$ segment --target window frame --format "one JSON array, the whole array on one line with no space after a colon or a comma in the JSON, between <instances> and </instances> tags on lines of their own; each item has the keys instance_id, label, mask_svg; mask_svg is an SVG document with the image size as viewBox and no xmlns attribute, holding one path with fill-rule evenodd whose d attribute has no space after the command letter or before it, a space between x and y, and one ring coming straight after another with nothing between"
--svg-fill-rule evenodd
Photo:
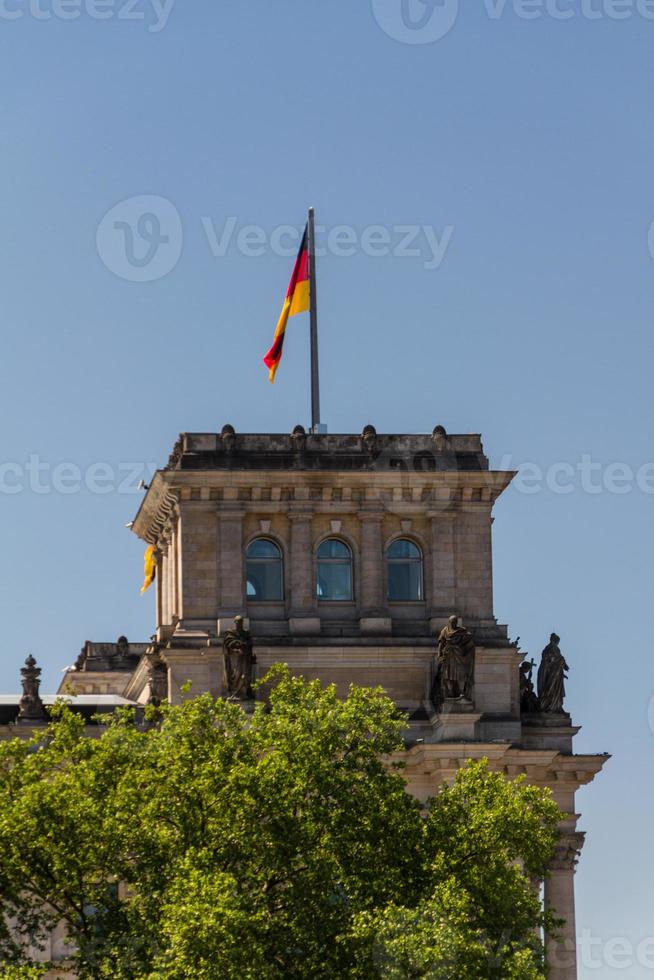
<instances>
[{"instance_id":1,"label":"window frame","mask_svg":"<svg viewBox=\"0 0 654 980\"><path fill-rule=\"evenodd\" d=\"M285 602L285 561L284 550L281 544L270 535L258 534L246 544L244 555L245 598L247 603L266 604L279 604ZM264 565L276 564L279 568L280 595L274 598L261 597L249 594L248 589L249 582L248 569L249 563ZM249 552L253 545L262 541L270 544L277 550L278 558L252 558L248 557Z\"/></svg>"},{"instance_id":2,"label":"window frame","mask_svg":"<svg viewBox=\"0 0 654 980\"><path fill-rule=\"evenodd\" d=\"M355 603L355 557L354 550L351 544L341 536L330 534L319 541L315 548L314 556L315 564L315 598L320 603L326 603L330 605L351 605ZM319 594L319 588L320 568L321 564L336 566L340 565L349 566L349 598L333 598ZM349 558L320 558L319 553L321 548L326 544L333 541L337 542L347 549Z\"/></svg>"},{"instance_id":3,"label":"window frame","mask_svg":"<svg viewBox=\"0 0 654 980\"><path fill-rule=\"evenodd\" d=\"M395 605L414 605L425 604L425 571L424 548L413 538L403 534L395 537L387 543L384 554L386 586L386 598L388 603ZM392 598L390 592L390 569L392 565L417 565L419 569L419 596L415 598ZM395 558L389 557L390 550L400 542L406 542L414 547L418 553L418 557L412 558Z\"/></svg>"}]
</instances>

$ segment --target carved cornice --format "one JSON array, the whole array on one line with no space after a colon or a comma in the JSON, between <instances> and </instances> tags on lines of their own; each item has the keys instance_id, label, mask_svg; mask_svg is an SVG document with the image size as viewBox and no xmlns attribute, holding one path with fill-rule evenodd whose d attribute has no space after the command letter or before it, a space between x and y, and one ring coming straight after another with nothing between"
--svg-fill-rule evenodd
<instances>
[{"instance_id":1,"label":"carved cornice","mask_svg":"<svg viewBox=\"0 0 654 980\"><path fill-rule=\"evenodd\" d=\"M424 743L412 747L397 757L405 762L407 775L452 775L470 759L487 759L493 771L503 772L510 779L512 774L524 774L530 784L553 788L565 781L571 789L576 790L579 786L589 783L602 768L610 756L604 755L565 755L554 749L543 749L517 748L510 744L486 743L469 743L460 756L452 751L452 745L445 743Z\"/></svg>"},{"instance_id":2,"label":"carved cornice","mask_svg":"<svg viewBox=\"0 0 654 980\"><path fill-rule=\"evenodd\" d=\"M155 547L159 547L165 543L164 539L171 530L176 522L179 512L178 508L180 497L179 489L170 485L169 479L174 475L160 470L155 476L142 502L131 528L140 538Z\"/></svg>"}]
</instances>

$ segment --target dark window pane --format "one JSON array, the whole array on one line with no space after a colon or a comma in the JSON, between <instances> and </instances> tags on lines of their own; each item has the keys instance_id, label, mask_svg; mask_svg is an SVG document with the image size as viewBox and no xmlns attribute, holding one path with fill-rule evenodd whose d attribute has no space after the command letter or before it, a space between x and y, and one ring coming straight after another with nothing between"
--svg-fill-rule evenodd
<instances>
[{"instance_id":1,"label":"dark window pane","mask_svg":"<svg viewBox=\"0 0 654 980\"><path fill-rule=\"evenodd\" d=\"M343 542L336 539L327 539L321 543L318 549L318 559L344 559L351 560L351 556L350 549Z\"/></svg>"},{"instance_id":2,"label":"dark window pane","mask_svg":"<svg viewBox=\"0 0 654 980\"><path fill-rule=\"evenodd\" d=\"M343 601L350 601L352 597L352 571L351 562L318 562L317 594L319 598L324 600Z\"/></svg>"},{"instance_id":3,"label":"dark window pane","mask_svg":"<svg viewBox=\"0 0 654 980\"><path fill-rule=\"evenodd\" d=\"M273 542L264 538L259 538L252 541L247 550L246 573L246 587L247 597L254 600L269 601L280 601L283 597L283 582L281 552L278 546Z\"/></svg>"},{"instance_id":4,"label":"dark window pane","mask_svg":"<svg viewBox=\"0 0 654 980\"><path fill-rule=\"evenodd\" d=\"M255 561L248 560L246 564L247 596L251 599L268 601L273 600L279 600L283 599L282 582L282 564L280 560L268 561L255 560Z\"/></svg>"},{"instance_id":5,"label":"dark window pane","mask_svg":"<svg viewBox=\"0 0 654 980\"><path fill-rule=\"evenodd\" d=\"M410 559L421 560L421 553L418 547L411 541L404 539L398 539L389 546L387 554L389 559Z\"/></svg>"},{"instance_id":6,"label":"dark window pane","mask_svg":"<svg viewBox=\"0 0 654 980\"><path fill-rule=\"evenodd\" d=\"M388 563L388 597L390 601L422 601L422 563L414 561L394 561Z\"/></svg>"}]
</instances>

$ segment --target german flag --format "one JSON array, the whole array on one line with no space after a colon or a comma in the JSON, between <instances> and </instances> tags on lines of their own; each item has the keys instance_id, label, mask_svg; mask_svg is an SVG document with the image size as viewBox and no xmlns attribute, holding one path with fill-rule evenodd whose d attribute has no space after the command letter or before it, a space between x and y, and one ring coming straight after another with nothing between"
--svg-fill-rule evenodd
<instances>
[{"instance_id":1,"label":"german flag","mask_svg":"<svg viewBox=\"0 0 654 980\"><path fill-rule=\"evenodd\" d=\"M281 313L276 328L272 345L263 360L269 371L269 379L272 384L275 379L275 375L281 359L286 328L289 317L310 310L309 250L308 249L308 224L305 229Z\"/></svg>"}]
</instances>

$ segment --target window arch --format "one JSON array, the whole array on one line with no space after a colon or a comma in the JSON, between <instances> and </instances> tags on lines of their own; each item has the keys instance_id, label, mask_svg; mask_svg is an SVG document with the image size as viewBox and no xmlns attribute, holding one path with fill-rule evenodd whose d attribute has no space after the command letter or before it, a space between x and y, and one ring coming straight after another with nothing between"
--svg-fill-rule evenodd
<instances>
[{"instance_id":1,"label":"window arch","mask_svg":"<svg viewBox=\"0 0 654 980\"><path fill-rule=\"evenodd\" d=\"M248 600L261 601L281 601L283 597L283 569L282 554L278 545L270 539L264 538L257 538L251 542L247 549L246 556L246 592Z\"/></svg>"},{"instance_id":2,"label":"window arch","mask_svg":"<svg viewBox=\"0 0 654 980\"><path fill-rule=\"evenodd\" d=\"M416 601L422 601L424 597L423 588L423 558L421 550L413 541L400 538L391 543L386 552L387 564L387 590L388 600L397 602Z\"/></svg>"},{"instance_id":3,"label":"window arch","mask_svg":"<svg viewBox=\"0 0 654 980\"><path fill-rule=\"evenodd\" d=\"M353 601L353 565L351 548L338 538L328 538L319 545L317 552L317 599L328 601Z\"/></svg>"}]
</instances>

